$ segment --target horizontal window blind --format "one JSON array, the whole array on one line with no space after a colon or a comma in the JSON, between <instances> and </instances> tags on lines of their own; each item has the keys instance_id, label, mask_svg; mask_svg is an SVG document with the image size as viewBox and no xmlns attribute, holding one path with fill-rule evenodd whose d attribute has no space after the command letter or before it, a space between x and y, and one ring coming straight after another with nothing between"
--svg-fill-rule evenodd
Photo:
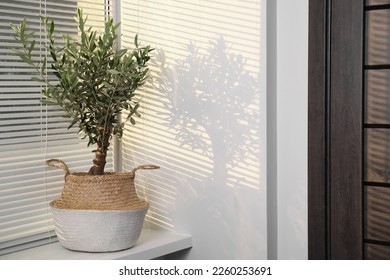
<instances>
[{"instance_id":1,"label":"horizontal window blind","mask_svg":"<svg viewBox=\"0 0 390 280\"><path fill-rule=\"evenodd\" d=\"M41 103L41 86L30 78L35 75L33 69L19 59L10 48L19 47L10 28L10 22L17 24L26 17L28 24L28 29L35 31L34 37L37 42L33 51L34 59L41 62L45 56L49 60L43 46L46 39L43 28L40 24L39 16L47 16L56 22L56 33L60 41L61 32L77 34L77 25L74 20L76 8L81 8L88 17L88 24L97 29L104 27L104 22L110 11L110 6L107 0L14 0L10 1L0 0L0 148L0 254L7 252L9 247L24 242L31 242L37 239L41 240L52 236L53 227L50 215L49 203L60 196L63 184L64 176L64 171L45 167L44 160L51 158L60 158L67 163L71 171L88 171L92 163L94 147L87 147L86 141L80 139L77 127L68 130L69 120L61 110L54 106L46 106ZM107 157L107 171L112 171L112 154Z\"/></svg>"}]
</instances>

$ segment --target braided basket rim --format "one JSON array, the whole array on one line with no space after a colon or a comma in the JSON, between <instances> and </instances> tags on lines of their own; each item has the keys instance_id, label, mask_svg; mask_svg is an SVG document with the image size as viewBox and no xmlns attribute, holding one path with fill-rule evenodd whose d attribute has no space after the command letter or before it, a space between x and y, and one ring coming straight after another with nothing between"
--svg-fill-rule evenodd
<instances>
[{"instance_id":1,"label":"braided basket rim","mask_svg":"<svg viewBox=\"0 0 390 280\"><path fill-rule=\"evenodd\" d=\"M74 176L78 176L94 178L99 178L117 176L128 176L135 177L135 173L131 171L129 172L106 172L102 175L92 175L87 172L72 172L68 174L65 175L65 177Z\"/></svg>"}]
</instances>

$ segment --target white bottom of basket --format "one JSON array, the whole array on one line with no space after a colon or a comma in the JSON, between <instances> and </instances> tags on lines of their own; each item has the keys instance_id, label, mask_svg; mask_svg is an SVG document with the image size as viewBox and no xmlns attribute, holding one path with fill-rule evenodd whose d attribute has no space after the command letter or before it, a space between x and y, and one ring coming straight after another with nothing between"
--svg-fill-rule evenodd
<instances>
[{"instance_id":1,"label":"white bottom of basket","mask_svg":"<svg viewBox=\"0 0 390 280\"><path fill-rule=\"evenodd\" d=\"M148 208L132 210L82 210L57 208L51 207L53 219L57 236L62 246L70 250L90 252L106 252L117 251L127 249L135 245L140 235L146 213Z\"/></svg>"}]
</instances>

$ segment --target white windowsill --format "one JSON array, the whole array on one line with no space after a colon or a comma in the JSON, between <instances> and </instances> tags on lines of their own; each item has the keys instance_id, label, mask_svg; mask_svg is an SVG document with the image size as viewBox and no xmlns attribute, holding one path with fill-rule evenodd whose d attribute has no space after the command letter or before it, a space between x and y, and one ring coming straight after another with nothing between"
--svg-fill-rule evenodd
<instances>
[{"instance_id":1,"label":"white windowsill","mask_svg":"<svg viewBox=\"0 0 390 280\"><path fill-rule=\"evenodd\" d=\"M192 247L192 240L191 236L165 231L147 229L143 229L140 237L136 245L132 248L122 251L107 253L91 253L71 251L64 248L57 242L1 256L0 259L17 260L102 260L131 259L141 260L157 258L168 254Z\"/></svg>"}]
</instances>

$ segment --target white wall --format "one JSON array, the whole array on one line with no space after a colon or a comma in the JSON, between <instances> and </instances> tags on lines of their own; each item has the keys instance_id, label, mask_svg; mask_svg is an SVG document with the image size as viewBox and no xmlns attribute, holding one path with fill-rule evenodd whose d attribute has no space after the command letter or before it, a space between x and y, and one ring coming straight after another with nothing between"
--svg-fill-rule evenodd
<instances>
[{"instance_id":1,"label":"white wall","mask_svg":"<svg viewBox=\"0 0 390 280\"><path fill-rule=\"evenodd\" d=\"M192 234L194 245L186 259L267 259L266 182L266 77L265 72L266 52L265 48L266 8L265 1L259 0L242 1L233 0L131 1L122 1L122 32L130 33L136 29L140 40L155 47L152 69L154 80L144 88L146 96L143 100L142 118L137 126L128 128L123 145L125 170L131 169L135 164L147 162L159 164L162 170L137 174L139 192L149 200L151 205L147 219L148 226ZM131 40L124 38L123 46L131 45Z\"/></svg>"},{"instance_id":2,"label":"white wall","mask_svg":"<svg viewBox=\"0 0 390 280\"><path fill-rule=\"evenodd\" d=\"M307 259L307 148L307 99L308 47L308 0L277 0L277 90L277 214L277 259Z\"/></svg>"}]
</instances>

